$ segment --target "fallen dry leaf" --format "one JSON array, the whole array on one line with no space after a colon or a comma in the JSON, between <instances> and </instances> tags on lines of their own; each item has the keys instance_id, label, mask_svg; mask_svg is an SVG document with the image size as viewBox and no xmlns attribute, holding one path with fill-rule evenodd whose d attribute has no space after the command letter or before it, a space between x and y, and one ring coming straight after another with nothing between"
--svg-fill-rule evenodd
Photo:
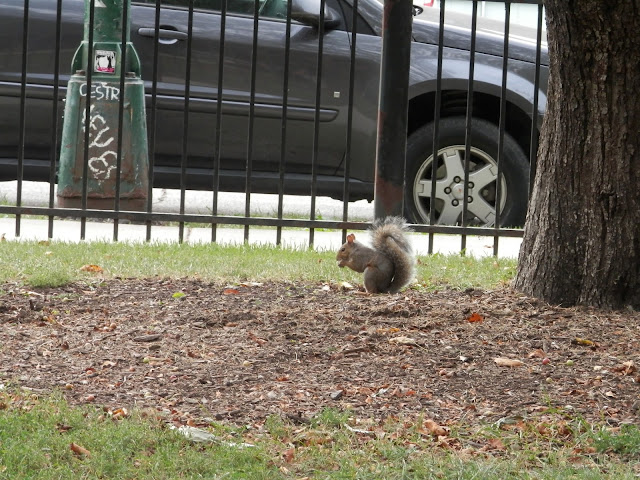
<instances>
[{"instance_id":1,"label":"fallen dry leaf","mask_svg":"<svg viewBox=\"0 0 640 480\"><path fill-rule=\"evenodd\" d=\"M138 336L133 338L134 341L143 343L154 342L162 339L164 335L160 334L148 334L146 335Z\"/></svg>"},{"instance_id":2,"label":"fallen dry leaf","mask_svg":"<svg viewBox=\"0 0 640 480\"><path fill-rule=\"evenodd\" d=\"M621 373L624 375L628 375L636 371L636 368L633 361L626 361L619 365L612 368L612 371L616 372Z\"/></svg>"},{"instance_id":3,"label":"fallen dry leaf","mask_svg":"<svg viewBox=\"0 0 640 480\"><path fill-rule=\"evenodd\" d=\"M583 455L587 454L588 455L593 454L597 452L596 448L592 446L588 446L584 447L576 447L572 450L575 454L579 455ZM581 458L584 459L584 457Z\"/></svg>"},{"instance_id":4,"label":"fallen dry leaf","mask_svg":"<svg viewBox=\"0 0 640 480\"><path fill-rule=\"evenodd\" d=\"M415 339L405 336L400 336L389 339L389 343L395 343L401 345L418 345L418 344Z\"/></svg>"},{"instance_id":5,"label":"fallen dry leaf","mask_svg":"<svg viewBox=\"0 0 640 480\"><path fill-rule=\"evenodd\" d=\"M281 454L283 458L286 463L290 463L294 460L295 454L295 448L291 448L286 450Z\"/></svg>"},{"instance_id":6,"label":"fallen dry leaf","mask_svg":"<svg viewBox=\"0 0 640 480\"><path fill-rule=\"evenodd\" d=\"M424 421L424 427L431 435L439 437L447 436L450 430L438 424L432 419L428 419Z\"/></svg>"},{"instance_id":7,"label":"fallen dry leaf","mask_svg":"<svg viewBox=\"0 0 640 480\"><path fill-rule=\"evenodd\" d=\"M376 333L382 334L391 333L396 333L401 330L400 329L396 327L389 327L385 328L380 328L376 329Z\"/></svg>"},{"instance_id":8,"label":"fallen dry leaf","mask_svg":"<svg viewBox=\"0 0 640 480\"><path fill-rule=\"evenodd\" d=\"M127 409L123 407L124 408L119 408L114 410L110 412L113 419L120 419L128 416L128 412Z\"/></svg>"},{"instance_id":9,"label":"fallen dry leaf","mask_svg":"<svg viewBox=\"0 0 640 480\"><path fill-rule=\"evenodd\" d=\"M535 357L540 358L544 358L547 356L545 352L541 349L535 349L526 356L529 358L533 358Z\"/></svg>"},{"instance_id":10,"label":"fallen dry leaf","mask_svg":"<svg viewBox=\"0 0 640 480\"><path fill-rule=\"evenodd\" d=\"M83 271L93 273L99 273L103 272L103 270L100 266L91 264L89 264L82 266L79 271Z\"/></svg>"},{"instance_id":11,"label":"fallen dry leaf","mask_svg":"<svg viewBox=\"0 0 640 480\"><path fill-rule=\"evenodd\" d=\"M259 337L252 332L249 332L247 336L250 339L256 343L260 346L262 346L268 342L266 339L262 338Z\"/></svg>"},{"instance_id":12,"label":"fallen dry leaf","mask_svg":"<svg viewBox=\"0 0 640 480\"><path fill-rule=\"evenodd\" d=\"M73 427L70 426L65 424L59 423L57 424L56 425L56 429L61 433L65 433L73 428Z\"/></svg>"},{"instance_id":13,"label":"fallen dry leaf","mask_svg":"<svg viewBox=\"0 0 640 480\"><path fill-rule=\"evenodd\" d=\"M502 441L498 438L492 438L487 441L487 446L482 448L488 450L492 450L505 451L506 449Z\"/></svg>"},{"instance_id":14,"label":"fallen dry leaf","mask_svg":"<svg viewBox=\"0 0 640 480\"><path fill-rule=\"evenodd\" d=\"M538 433L543 436L546 437L550 437L552 436L552 432L548 423L540 423L535 426L535 427Z\"/></svg>"},{"instance_id":15,"label":"fallen dry leaf","mask_svg":"<svg viewBox=\"0 0 640 480\"><path fill-rule=\"evenodd\" d=\"M83 447L77 444L72 442L70 445L70 448L74 454L80 457L90 457L91 455L90 451Z\"/></svg>"},{"instance_id":16,"label":"fallen dry leaf","mask_svg":"<svg viewBox=\"0 0 640 480\"><path fill-rule=\"evenodd\" d=\"M484 317L476 312L473 312L467 319L469 323L482 322Z\"/></svg>"},{"instance_id":17,"label":"fallen dry leaf","mask_svg":"<svg viewBox=\"0 0 640 480\"><path fill-rule=\"evenodd\" d=\"M494 361L498 366L517 367L524 365L524 362L521 361L516 359L505 358L497 357L499 358L494 358Z\"/></svg>"}]
</instances>

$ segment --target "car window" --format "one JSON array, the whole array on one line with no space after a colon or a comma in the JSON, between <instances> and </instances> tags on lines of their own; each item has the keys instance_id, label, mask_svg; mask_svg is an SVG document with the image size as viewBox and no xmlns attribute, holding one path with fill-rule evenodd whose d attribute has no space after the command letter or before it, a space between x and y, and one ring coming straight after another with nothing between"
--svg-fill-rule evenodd
<instances>
[{"instance_id":1,"label":"car window","mask_svg":"<svg viewBox=\"0 0 640 480\"><path fill-rule=\"evenodd\" d=\"M288 0L258 0L259 16L269 18L278 18L282 19L286 18ZM256 0L227 0L227 12L232 13L250 15L254 15L255 4ZM192 0L193 6L194 10L217 11L221 11L223 0ZM188 10L191 0L164 0L160 3L164 6L181 7ZM156 4L156 0L142 0L135 3Z\"/></svg>"}]
</instances>

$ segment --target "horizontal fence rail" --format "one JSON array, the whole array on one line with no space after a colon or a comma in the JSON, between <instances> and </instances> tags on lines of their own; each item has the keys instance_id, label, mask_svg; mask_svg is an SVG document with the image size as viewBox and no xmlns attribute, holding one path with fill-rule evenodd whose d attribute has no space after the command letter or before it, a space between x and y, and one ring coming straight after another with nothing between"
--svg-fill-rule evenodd
<instances>
[{"instance_id":1,"label":"horizontal fence rail","mask_svg":"<svg viewBox=\"0 0 640 480\"><path fill-rule=\"evenodd\" d=\"M148 242L158 224L177 223L177 241L184 242L186 224L209 226L214 243L221 225L244 226L243 241L250 241L250 227L275 227L277 244L281 244L283 228L308 228L308 244L314 246L316 229L351 230L367 229L372 219L353 215L353 200L373 200L379 91L390 72L380 71L382 5L376 0L317 0L316 4L291 0L185 0L109 1L121 20L105 30L100 21L105 9L91 0L11 0L0 8L0 27L13 39L0 48L8 66L0 74L0 192L0 214L15 218L15 237L21 237L24 217L46 216L48 238L53 238L57 222L72 220L80 223L80 239L85 239L88 220L113 221L112 239L118 242L122 222L144 223ZM493 255L498 255L500 237L521 237L527 199L536 169L536 154L546 95L548 60L544 38L542 1L483 2L470 0L439 0L414 5L413 35L407 130L387 133L408 136L403 210L414 231L426 234L427 252L434 253L434 234L460 235L460 251L467 249L467 235L493 237ZM179 190L179 200L174 212L153 211L161 188ZM331 220L318 215L318 195L342 200L341 214ZM252 215L258 192L277 196L273 217ZM192 213L187 191L213 192L207 213ZM221 214L220 192L243 192L237 215ZM24 202L25 181L46 182L49 193L38 202ZM284 198L291 194L310 207L305 218L288 218ZM526 16L526 28L513 20ZM85 10L80 24L78 9Z\"/></svg>"}]
</instances>

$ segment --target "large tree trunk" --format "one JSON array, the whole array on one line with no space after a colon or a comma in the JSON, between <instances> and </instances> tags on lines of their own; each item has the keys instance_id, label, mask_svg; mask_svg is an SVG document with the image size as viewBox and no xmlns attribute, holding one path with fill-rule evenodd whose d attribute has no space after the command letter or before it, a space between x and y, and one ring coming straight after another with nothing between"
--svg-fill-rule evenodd
<instances>
[{"instance_id":1,"label":"large tree trunk","mask_svg":"<svg viewBox=\"0 0 640 480\"><path fill-rule=\"evenodd\" d=\"M547 106L541 137L538 164L515 283L516 288L554 304L569 305L578 304L617 308L628 306L640 308L640 0L546 0L547 31L551 64Z\"/></svg>"}]
</instances>

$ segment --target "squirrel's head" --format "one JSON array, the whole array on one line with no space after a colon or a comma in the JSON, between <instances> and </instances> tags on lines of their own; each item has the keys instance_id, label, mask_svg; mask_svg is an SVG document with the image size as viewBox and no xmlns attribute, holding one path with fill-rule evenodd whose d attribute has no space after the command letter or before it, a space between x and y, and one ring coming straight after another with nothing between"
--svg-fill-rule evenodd
<instances>
[{"instance_id":1,"label":"squirrel's head","mask_svg":"<svg viewBox=\"0 0 640 480\"><path fill-rule=\"evenodd\" d=\"M344 267L348 261L350 253L349 253L355 242L355 234L348 234L346 238L347 241L341 246L337 253L336 258L339 267Z\"/></svg>"}]
</instances>

